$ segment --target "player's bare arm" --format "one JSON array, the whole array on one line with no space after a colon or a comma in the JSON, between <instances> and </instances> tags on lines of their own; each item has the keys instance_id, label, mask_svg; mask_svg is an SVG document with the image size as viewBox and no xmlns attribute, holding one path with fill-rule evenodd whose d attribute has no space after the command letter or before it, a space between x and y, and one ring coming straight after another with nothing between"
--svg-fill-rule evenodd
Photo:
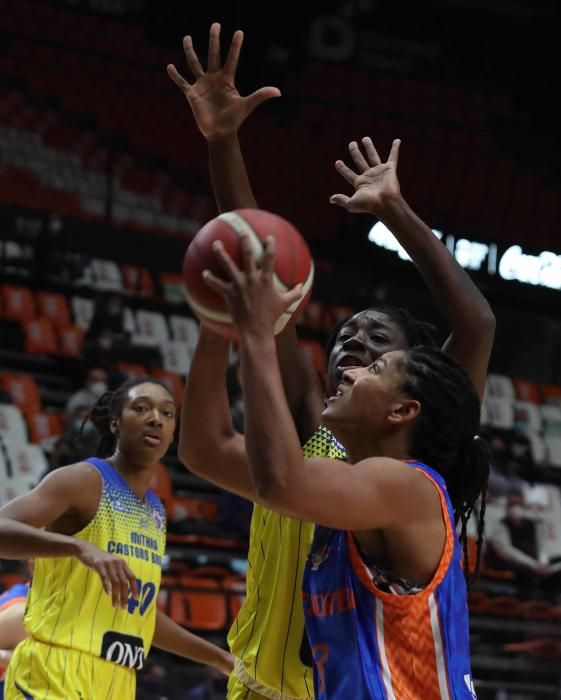
<instances>
[{"instance_id":1,"label":"player's bare arm","mask_svg":"<svg viewBox=\"0 0 561 700\"><path fill-rule=\"evenodd\" d=\"M402 196L397 175L400 141L394 140L387 162L383 162L370 138L362 138L362 150L354 140L349 145L349 152L354 166L354 170L338 159L336 169L355 190L351 197L341 194L332 195L330 201L354 213L370 213L378 217L390 230L412 259L432 294L440 311L452 329L443 348L460 363L469 375L481 399L483 395L488 364L493 344L495 328L495 317L488 303L467 274L458 264L442 243L435 237L430 229L413 211Z\"/></svg>"},{"instance_id":2,"label":"player's bare arm","mask_svg":"<svg viewBox=\"0 0 561 700\"><path fill-rule=\"evenodd\" d=\"M208 142L211 178L219 212L242 208L256 208L257 204L252 190L240 145L238 131L255 108L267 100L280 95L279 89L271 86L261 88L243 98L236 88L235 81L244 35L239 30L234 33L226 60L221 63L220 24L214 22L210 28L207 67L205 72L194 48L191 36L185 36L183 43L187 66L195 82L189 83L172 64L167 67L168 74L181 90L189 103L198 128ZM289 327L276 337L283 382L291 410L296 420L302 443L306 440L318 426L323 405L323 394L320 382L313 368L299 348L295 328ZM213 481L213 473L206 473L207 478ZM221 361L214 352L211 358ZM211 362L210 354L205 361Z\"/></svg>"},{"instance_id":3,"label":"player's bare arm","mask_svg":"<svg viewBox=\"0 0 561 700\"><path fill-rule=\"evenodd\" d=\"M97 572L101 579L106 593L111 595L114 607L125 607L131 588L134 598L138 596L136 578L124 561L118 557L103 551L86 541L77 539L70 535L78 531L95 515L99 503L101 491L101 478L88 464L78 463L53 472L46 477L32 490L8 503L0 509L0 557L8 559L23 559L41 557L61 557L74 556L86 566Z\"/></svg>"},{"instance_id":4,"label":"player's bare arm","mask_svg":"<svg viewBox=\"0 0 561 700\"><path fill-rule=\"evenodd\" d=\"M227 651L191 633L179 625L161 611L157 609L153 645L163 650L198 662L214 668L225 676L229 676L233 669L234 663L233 656Z\"/></svg>"}]
</instances>

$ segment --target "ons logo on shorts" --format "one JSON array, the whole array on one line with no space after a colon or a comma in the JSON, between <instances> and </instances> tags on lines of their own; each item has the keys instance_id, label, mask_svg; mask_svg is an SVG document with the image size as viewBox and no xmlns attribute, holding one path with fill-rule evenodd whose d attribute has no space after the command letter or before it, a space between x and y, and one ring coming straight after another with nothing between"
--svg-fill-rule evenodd
<instances>
[{"instance_id":1,"label":"ons logo on shorts","mask_svg":"<svg viewBox=\"0 0 561 700\"><path fill-rule=\"evenodd\" d=\"M141 670L144 664L144 647L142 638L130 635L121 634L113 631L108 631L103 635L101 652L100 656L105 659L112 662L132 669Z\"/></svg>"}]
</instances>

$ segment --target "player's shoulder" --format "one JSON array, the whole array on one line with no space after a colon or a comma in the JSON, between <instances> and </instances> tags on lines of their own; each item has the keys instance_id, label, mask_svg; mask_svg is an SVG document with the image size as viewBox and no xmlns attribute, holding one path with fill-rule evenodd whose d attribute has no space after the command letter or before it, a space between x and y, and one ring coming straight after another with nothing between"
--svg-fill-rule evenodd
<instances>
[{"instance_id":1,"label":"player's shoulder","mask_svg":"<svg viewBox=\"0 0 561 700\"><path fill-rule=\"evenodd\" d=\"M342 460L346 459L346 452L344 447L330 430L326 426L320 425L307 441L302 448L303 453L305 457L328 457Z\"/></svg>"},{"instance_id":2,"label":"player's shoulder","mask_svg":"<svg viewBox=\"0 0 561 700\"><path fill-rule=\"evenodd\" d=\"M91 483L99 483L100 479L100 473L92 463L86 460L81 461L57 468L47 473L41 483L49 485L53 484L62 485L81 484L85 487Z\"/></svg>"},{"instance_id":3,"label":"player's shoulder","mask_svg":"<svg viewBox=\"0 0 561 700\"><path fill-rule=\"evenodd\" d=\"M90 497L97 497L102 486L102 476L92 463L85 460L55 469L46 474L35 488L45 494L63 494L68 498L88 501Z\"/></svg>"}]
</instances>

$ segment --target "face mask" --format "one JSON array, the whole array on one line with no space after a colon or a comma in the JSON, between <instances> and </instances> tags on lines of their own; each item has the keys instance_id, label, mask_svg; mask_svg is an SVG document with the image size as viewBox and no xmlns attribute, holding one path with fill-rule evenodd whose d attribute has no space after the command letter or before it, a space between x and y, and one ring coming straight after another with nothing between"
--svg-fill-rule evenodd
<instances>
[{"instance_id":1,"label":"face mask","mask_svg":"<svg viewBox=\"0 0 561 700\"><path fill-rule=\"evenodd\" d=\"M86 421L83 425L83 418L76 418L72 423L73 430L77 433L81 433L82 435L86 435L97 430L90 420Z\"/></svg>"},{"instance_id":2,"label":"face mask","mask_svg":"<svg viewBox=\"0 0 561 700\"><path fill-rule=\"evenodd\" d=\"M107 391L107 384L102 381L97 381L89 384L88 388L93 395L98 398Z\"/></svg>"},{"instance_id":3,"label":"face mask","mask_svg":"<svg viewBox=\"0 0 561 700\"><path fill-rule=\"evenodd\" d=\"M509 516L516 519L525 519L528 515L527 510L522 506L518 505L516 506L512 506L508 511Z\"/></svg>"}]
</instances>

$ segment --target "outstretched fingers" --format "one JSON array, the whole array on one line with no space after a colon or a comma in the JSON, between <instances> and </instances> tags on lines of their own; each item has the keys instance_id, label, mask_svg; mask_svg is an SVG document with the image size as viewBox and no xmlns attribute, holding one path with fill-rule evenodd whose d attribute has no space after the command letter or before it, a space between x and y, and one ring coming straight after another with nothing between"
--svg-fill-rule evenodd
<instances>
[{"instance_id":1,"label":"outstretched fingers","mask_svg":"<svg viewBox=\"0 0 561 700\"><path fill-rule=\"evenodd\" d=\"M206 285L211 289L222 296L227 297L231 293L232 289L232 282L226 282L215 275L210 271L211 270L206 269L202 273L202 277Z\"/></svg>"},{"instance_id":2,"label":"outstretched fingers","mask_svg":"<svg viewBox=\"0 0 561 700\"><path fill-rule=\"evenodd\" d=\"M179 88L185 95L192 86L177 70L173 64L167 64L167 71L168 75Z\"/></svg>"},{"instance_id":3,"label":"outstretched fingers","mask_svg":"<svg viewBox=\"0 0 561 700\"><path fill-rule=\"evenodd\" d=\"M346 209L348 203L350 199L347 195L341 194L335 194L330 197L329 201L331 204L335 204L342 207Z\"/></svg>"},{"instance_id":4,"label":"outstretched fingers","mask_svg":"<svg viewBox=\"0 0 561 700\"><path fill-rule=\"evenodd\" d=\"M399 155L399 151L401 143L401 139L393 139L392 145L388 159L388 162L394 162L397 167Z\"/></svg>"},{"instance_id":5,"label":"outstretched fingers","mask_svg":"<svg viewBox=\"0 0 561 700\"><path fill-rule=\"evenodd\" d=\"M381 160L372 140L370 137L362 137L362 144L370 167L374 167L381 164Z\"/></svg>"},{"instance_id":6,"label":"outstretched fingers","mask_svg":"<svg viewBox=\"0 0 561 700\"><path fill-rule=\"evenodd\" d=\"M369 164L364 157L356 141L349 142L348 150L359 173L362 173L369 169L370 165Z\"/></svg>"},{"instance_id":7,"label":"outstretched fingers","mask_svg":"<svg viewBox=\"0 0 561 700\"><path fill-rule=\"evenodd\" d=\"M264 102L272 98L278 97L282 94L279 89L271 86L267 86L259 89L244 98L246 103L247 112L250 113L258 106Z\"/></svg>"},{"instance_id":8,"label":"outstretched fingers","mask_svg":"<svg viewBox=\"0 0 561 700\"><path fill-rule=\"evenodd\" d=\"M217 240L212 244L212 248L220 263L223 268L232 282L239 283L243 273L225 248L222 242Z\"/></svg>"},{"instance_id":9,"label":"outstretched fingers","mask_svg":"<svg viewBox=\"0 0 561 700\"><path fill-rule=\"evenodd\" d=\"M335 164L336 169L342 177L354 187L357 179L358 179L358 175L341 160L337 160Z\"/></svg>"},{"instance_id":10,"label":"outstretched fingers","mask_svg":"<svg viewBox=\"0 0 561 700\"><path fill-rule=\"evenodd\" d=\"M234 78L237 70L241 48L243 43L244 35L241 30L237 30L234 34L232 40L228 54L223 67L223 73L233 78Z\"/></svg>"},{"instance_id":11,"label":"outstretched fingers","mask_svg":"<svg viewBox=\"0 0 561 700\"><path fill-rule=\"evenodd\" d=\"M210 72L216 72L220 70L220 35L221 25L215 22L211 25L209 38L208 53L208 63L207 70Z\"/></svg>"},{"instance_id":12,"label":"outstretched fingers","mask_svg":"<svg viewBox=\"0 0 561 700\"><path fill-rule=\"evenodd\" d=\"M192 37L188 35L183 38L183 45L188 67L196 81L204 74L203 69L193 46Z\"/></svg>"}]
</instances>

